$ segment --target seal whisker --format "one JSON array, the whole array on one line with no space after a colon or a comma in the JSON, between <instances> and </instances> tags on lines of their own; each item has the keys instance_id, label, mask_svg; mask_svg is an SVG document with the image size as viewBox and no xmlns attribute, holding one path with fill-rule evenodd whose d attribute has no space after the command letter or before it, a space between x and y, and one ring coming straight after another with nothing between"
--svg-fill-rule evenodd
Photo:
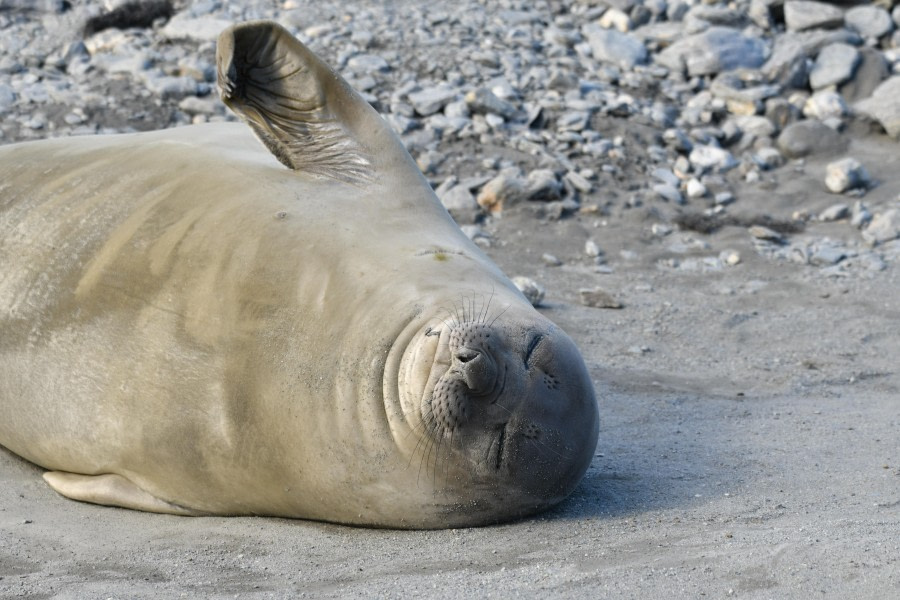
<instances>
[{"instance_id":1,"label":"seal whisker","mask_svg":"<svg viewBox=\"0 0 900 600\"><path fill-rule=\"evenodd\" d=\"M563 453L558 451L551 447L546 444L539 439L535 438L530 438L526 437L527 440L550 452L554 454L559 458L565 460L570 460L574 456L567 453Z\"/></svg>"},{"instance_id":2,"label":"seal whisker","mask_svg":"<svg viewBox=\"0 0 900 600\"><path fill-rule=\"evenodd\" d=\"M490 327L492 327L497 320L509 309L511 305L507 303L507 305L498 315L494 317L488 325Z\"/></svg>"}]
</instances>

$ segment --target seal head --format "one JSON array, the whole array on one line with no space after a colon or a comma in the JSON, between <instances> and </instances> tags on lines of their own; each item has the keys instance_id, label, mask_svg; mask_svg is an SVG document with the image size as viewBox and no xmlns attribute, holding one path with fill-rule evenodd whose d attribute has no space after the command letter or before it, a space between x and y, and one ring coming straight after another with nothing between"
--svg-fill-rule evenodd
<instances>
[{"instance_id":1,"label":"seal head","mask_svg":"<svg viewBox=\"0 0 900 600\"><path fill-rule=\"evenodd\" d=\"M501 504L507 515L521 515L546 508L567 496L580 480L589 465L596 446L599 423L593 386L580 355L570 337L531 308L518 302L493 316L485 314L443 320L420 331L405 353L400 370L402 408L409 426L422 432L425 442L418 440L413 452L422 467L439 483L444 472L448 482L469 492L476 503L497 510Z\"/></svg>"}]
</instances>

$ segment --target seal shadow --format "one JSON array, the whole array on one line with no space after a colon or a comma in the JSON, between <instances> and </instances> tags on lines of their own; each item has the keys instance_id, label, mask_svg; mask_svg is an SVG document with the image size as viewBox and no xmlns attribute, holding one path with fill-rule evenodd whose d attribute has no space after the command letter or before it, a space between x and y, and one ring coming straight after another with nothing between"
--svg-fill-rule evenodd
<instances>
[{"instance_id":1,"label":"seal shadow","mask_svg":"<svg viewBox=\"0 0 900 600\"><path fill-rule=\"evenodd\" d=\"M669 509L688 508L741 486L747 473L747 462L738 451L730 450L731 440L742 437L741 419L749 414L747 407L750 400L727 382L712 380L693 380L645 372L606 370L589 364L597 391L601 418L599 442L589 469L576 489L564 502L542 514L541 518L555 520L580 520L588 518L611 518Z\"/></svg>"}]
</instances>

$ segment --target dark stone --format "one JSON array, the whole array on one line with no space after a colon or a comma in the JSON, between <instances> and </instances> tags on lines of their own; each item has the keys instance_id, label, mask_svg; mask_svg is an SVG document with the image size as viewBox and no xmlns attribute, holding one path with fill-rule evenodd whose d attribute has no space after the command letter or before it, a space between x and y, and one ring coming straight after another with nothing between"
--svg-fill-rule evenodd
<instances>
[{"instance_id":1,"label":"dark stone","mask_svg":"<svg viewBox=\"0 0 900 600\"><path fill-rule=\"evenodd\" d=\"M777 146L787 158L799 158L811 155L827 155L840 153L848 147L848 140L832 128L815 119L810 119L787 125L777 139Z\"/></svg>"}]
</instances>

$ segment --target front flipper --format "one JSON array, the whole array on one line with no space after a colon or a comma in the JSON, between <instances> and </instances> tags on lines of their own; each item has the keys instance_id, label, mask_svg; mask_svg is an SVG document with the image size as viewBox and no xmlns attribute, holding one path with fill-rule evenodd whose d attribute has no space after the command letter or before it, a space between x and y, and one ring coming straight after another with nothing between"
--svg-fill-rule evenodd
<instances>
[{"instance_id":1,"label":"front flipper","mask_svg":"<svg viewBox=\"0 0 900 600\"><path fill-rule=\"evenodd\" d=\"M59 471L48 471L43 476L46 482L58 493L73 500L137 510L186 516L199 516L203 513L161 500L145 491L124 477L116 474L82 475Z\"/></svg>"}]
</instances>

